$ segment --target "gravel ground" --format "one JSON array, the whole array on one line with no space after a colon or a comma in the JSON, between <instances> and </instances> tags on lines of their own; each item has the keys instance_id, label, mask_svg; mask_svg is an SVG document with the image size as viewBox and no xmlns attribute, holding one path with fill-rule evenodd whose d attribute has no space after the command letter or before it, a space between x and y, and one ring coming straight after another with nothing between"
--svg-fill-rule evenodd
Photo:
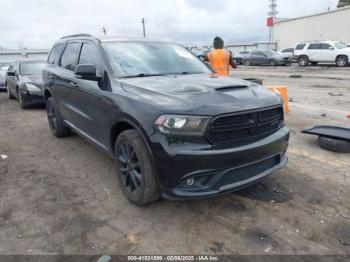
<instances>
[{"instance_id":1,"label":"gravel ground","mask_svg":"<svg viewBox=\"0 0 350 262\"><path fill-rule=\"evenodd\" d=\"M94 147L75 135L62 139L54 138L49 129L44 108L20 110L17 102L8 100L5 93L0 93L0 154L7 155L6 159L0 158L0 254L241 254L350 254L350 155L333 153L319 148L315 137L301 134L301 130L317 125L329 124L350 127L350 119L345 118L350 111L350 68L340 69L333 67L313 67L303 69L294 66L290 67L240 67L231 74L241 78L261 77L266 85L286 85L292 99L286 121L292 132L288 166L254 186L233 194L211 199L182 202L172 202L161 200L145 207L134 206L125 199L118 186L114 171L114 162ZM302 78L289 78L293 74L300 74Z\"/></svg>"}]
</instances>

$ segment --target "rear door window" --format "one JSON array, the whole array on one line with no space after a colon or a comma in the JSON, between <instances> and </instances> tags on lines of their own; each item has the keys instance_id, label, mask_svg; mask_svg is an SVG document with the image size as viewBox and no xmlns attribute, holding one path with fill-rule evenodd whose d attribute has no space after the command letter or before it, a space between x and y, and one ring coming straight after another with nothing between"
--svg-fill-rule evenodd
<instances>
[{"instance_id":1,"label":"rear door window","mask_svg":"<svg viewBox=\"0 0 350 262\"><path fill-rule=\"evenodd\" d=\"M62 54L60 62L60 66L68 70L74 71L75 67L77 63L78 58L81 45L81 43L75 42L71 43L68 43Z\"/></svg>"},{"instance_id":2,"label":"rear door window","mask_svg":"<svg viewBox=\"0 0 350 262\"><path fill-rule=\"evenodd\" d=\"M60 44L55 46L54 46L51 51L47 61L48 64L54 64L57 60L58 62L58 59L64 47L64 44Z\"/></svg>"},{"instance_id":3,"label":"rear door window","mask_svg":"<svg viewBox=\"0 0 350 262\"><path fill-rule=\"evenodd\" d=\"M321 44L317 43L312 43L314 44L310 44L308 48L310 50L317 50L322 49L321 46Z\"/></svg>"}]
</instances>

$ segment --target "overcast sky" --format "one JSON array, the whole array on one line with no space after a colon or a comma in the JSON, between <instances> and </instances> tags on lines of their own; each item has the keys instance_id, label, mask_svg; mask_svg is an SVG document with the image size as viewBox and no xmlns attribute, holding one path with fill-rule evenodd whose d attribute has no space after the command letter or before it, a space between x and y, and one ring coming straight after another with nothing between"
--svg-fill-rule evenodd
<instances>
[{"instance_id":1,"label":"overcast sky","mask_svg":"<svg viewBox=\"0 0 350 262\"><path fill-rule=\"evenodd\" d=\"M142 27L141 20L144 16L146 20L146 30L147 36L159 38L168 38L184 44L206 44L211 42L214 36L220 35L227 43L265 41L268 37L268 30L266 26L266 18L268 10L268 0L9 0L0 0L0 46L9 48L26 47L48 48L61 36L69 34L85 32L98 36L102 35L102 25L106 27L108 35L125 36L142 36ZM279 16L284 18L301 16L325 11L329 8L335 9L338 0L277 0Z\"/></svg>"}]
</instances>

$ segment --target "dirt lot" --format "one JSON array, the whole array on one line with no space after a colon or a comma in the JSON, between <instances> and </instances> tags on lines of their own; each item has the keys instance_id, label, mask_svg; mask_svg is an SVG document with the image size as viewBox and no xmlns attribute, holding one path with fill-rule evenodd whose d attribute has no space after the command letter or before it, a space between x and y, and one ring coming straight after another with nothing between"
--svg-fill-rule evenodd
<instances>
[{"instance_id":1,"label":"dirt lot","mask_svg":"<svg viewBox=\"0 0 350 262\"><path fill-rule=\"evenodd\" d=\"M294 66L273 68L255 67L242 67L232 73L240 78L251 77L262 78L267 85L287 85L293 102L289 104L291 111L287 118L287 123L292 132L288 166L257 185L236 193L212 199L183 202L170 202L162 200L146 207L134 207L123 197L114 172L114 162L94 147L76 136L60 139L54 138L49 129L44 108L20 110L17 102L7 100L5 93L0 93L0 154L8 155L6 159L0 159L0 254L197 254L350 254L350 155L327 152L319 148L315 137L303 135L300 131L313 125L330 124L350 127L350 119L346 119L346 114L350 113L350 68L318 67L302 69ZM289 78L294 73L301 74L303 78Z\"/></svg>"}]
</instances>

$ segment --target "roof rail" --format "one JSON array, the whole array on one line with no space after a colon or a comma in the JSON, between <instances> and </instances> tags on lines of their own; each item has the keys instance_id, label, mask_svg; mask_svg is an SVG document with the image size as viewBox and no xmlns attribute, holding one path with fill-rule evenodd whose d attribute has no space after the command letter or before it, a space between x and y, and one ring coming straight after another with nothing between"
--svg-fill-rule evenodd
<instances>
[{"instance_id":1,"label":"roof rail","mask_svg":"<svg viewBox=\"0 0 350 262\"><path fill-rule=\"evenodd\" d=\"M92 35L88 34L72 34L74 35L70 35L62 37L60 38L62 39L74 37L92 37Z\"/></svg>"}]
</instances>

